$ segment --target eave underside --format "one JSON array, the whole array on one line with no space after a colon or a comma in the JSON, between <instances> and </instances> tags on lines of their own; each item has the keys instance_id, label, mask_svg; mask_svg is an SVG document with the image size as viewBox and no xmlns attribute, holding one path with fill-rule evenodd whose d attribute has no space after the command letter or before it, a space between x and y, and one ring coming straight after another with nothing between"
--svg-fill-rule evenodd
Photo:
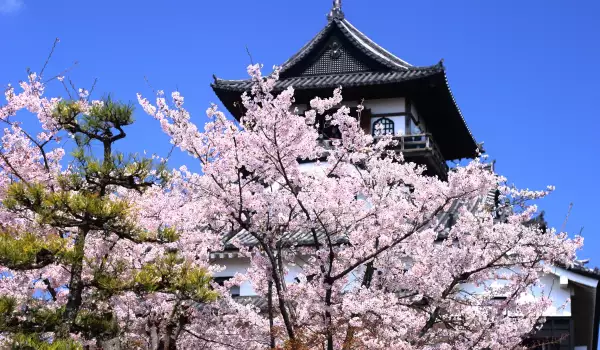
<instances>
[{"instance_id":1,"label":"eave underside","mask_svg":"<svg viewBox=\"0 0 600 350\"><path fill-rule=\"evenodd\" d=\"M413 66L381 47L355 27L343 17L333 16L323 29L287 61L281 66L280 79L275 86L275 93L291 87L295 88L295 102L301 104L306 104L316 96L326 97L331 95L333 89L342 86L345 101L371 100L386 98L405 97L410 98L415 104L426 123L445 160L453 160L465 158L473 158L477 156L477 145L467 126L448 86L444 68L441 62L433 66L419 67ZM238 119L244 114L240 96L244 91L251 91L252 80L224 80L215 78L212 88L234 117Z\"/></svg>"},{"instance_id":2,"label":"eave underside","mask_svg":"<svg viewBox=\"0 0 600 350\"><path fill-rule=\"evenodd\" d=\"M306 104L316 96L326 97L331 95L333 89L343 85L344 100L353 101L401 97L406 97L413 100L427 124L445 159L450 160L466 158L473 158L477 156L477 145L460 112L449 89L442 66L437 65L427 68L422 68L400 72L372 72L345 74L294 77L278 81L275 87L276 92L283 90L291 86L295 88L295 103ZM241 94L250 89L252 83L248 80L238 81L216 80L212 85L213 89L218 97L233 116L238 120L245 112L241 106Z\"/></svg>"}]
</instances>

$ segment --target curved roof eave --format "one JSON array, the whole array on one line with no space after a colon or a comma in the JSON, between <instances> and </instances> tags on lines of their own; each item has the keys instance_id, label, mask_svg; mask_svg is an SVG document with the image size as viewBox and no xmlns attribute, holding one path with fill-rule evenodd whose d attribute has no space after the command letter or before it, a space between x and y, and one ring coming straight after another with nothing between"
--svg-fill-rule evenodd
<instances>
[{"instance_id":1,"label":"curved roof eave","mask_svg":"<svg viewBox=\"0 0 600 350\"><path fill-rule=\"evenodd\" d=\"M338 28L351 43L362 52L379 63L393 70L403 70L413 68L412 65L396 56L383 48L355 27L347 19L341 19L335 18L330 20L326 26L297 52L282 65L280 73L284 73L308 56L319 43L327 37L327 34L334 26Z\"/></svg>"},{"instance_id":2,"label":"curved roof eave","mask_svg":"<svg viewBox=\"0 0 600 350\"><path fill-rule=\"evenodd\" d=\"M363 72L345 73L324 75L292 77L279 80L275 85L275 91L282 90L290 86L296 89L333 88L340 86L344 87L395 83L423 78L443 72L443 67L438 64L427 67L412 67L408 69L400 71L376 72ZM240 92L249 91L253 82L249 79L245 80L227 80L216 78L211 85L215 90L224 90Z\"/></svg>"},{"instance_id":3,"label":"curved roof eave","mask_svg":"<svg viewBox=\"0 0 600 350\"><path fill-rule=\"evenodd\" d=\"M358 48L362 50L364 53L377 60L381 63L393 69L408 69L413 68L413 66L385 49L376 43L350 23L346 18L342 20L336 20L338 25L344 34L352 40Z\"/></svg>"},{"instance_id":4,"label":"curved roof eave","mask_svg":"<svg viewBox=\"0 0 600 350\"><path fill-rule=\"evenodd\" d=\"M481 145L476 142L475 138L468 125L460 108L457 103L453 93L450 87L445 68L444 67L443 72L445 83L447 89L451 99L455 107L457 112L461 119L469 135L473 141L473 142L478 148L481 153L485 152L484 151ZM442 61L439 63L443 65Z\"/></svg>"}]
</instances>

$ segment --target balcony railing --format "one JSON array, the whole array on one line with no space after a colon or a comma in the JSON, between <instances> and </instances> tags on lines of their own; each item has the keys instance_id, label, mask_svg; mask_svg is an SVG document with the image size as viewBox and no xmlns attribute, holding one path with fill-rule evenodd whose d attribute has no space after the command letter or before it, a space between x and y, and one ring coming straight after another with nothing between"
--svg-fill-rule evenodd
<instances>
[{"instance_id":1,"label":"balcony railing","mask_svg":"<svg viewBox=\"0 0 600 350\"><path fill-rule=\"evenodd\" d=\"M418 157L424 155L431 157L433 164L429 164L435 166L445 173L448 173L448 168L440 150L439 149L431 134L423 133L423 134L395 136L392 138L397 141L397 145L393 149L402 152L407 160L412 160L409 158ZM376 140L379 137L375 137Z\"/></svg>"},{"instance_id":2,"label":"balcony railing","mask_svg":"<svg viewBox=\"0 0 600 350\"><path fill-rule=\"evenodd\" d=\"M431 134L424 133L422 134L393 136L393 139L398 142L392 149L399 152L402 152L406 160L422 163L419 159L426 160L426 163L429 169L442 174L445 177L449 169L437 145L433 139ZM322 144L325 149L329 149L333 148L332 142L335 141L332 139L322 140ZM374 136L375 142L383 137L378 136Z\"/></svg>"}]
</instances>

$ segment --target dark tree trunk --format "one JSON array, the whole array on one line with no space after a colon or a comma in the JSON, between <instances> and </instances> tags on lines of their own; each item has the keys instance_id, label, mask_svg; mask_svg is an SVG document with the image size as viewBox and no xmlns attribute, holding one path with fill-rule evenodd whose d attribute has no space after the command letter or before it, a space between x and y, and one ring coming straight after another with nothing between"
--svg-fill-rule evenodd
<instances>
[{"instance_id":1,"label":"dark tree trunk","mask_svg":"<svg viewBox=\"0 0 600 350\"><path fill-rule=\"evenodd\" d=\"M78 312L82 302L83 283L82 278L83 262L86 236L88 231L87 229L80 229L74 243L75 260L71 266L71 273L69 285L69 295L65 309L62 318L62 322L57 331L57 338L62 339L67 339L72 331Z\"/></svg>"},{"instance_id":2,"label":"dark tree trunk","mask_svg":"<svg viewBox=\"0 0 600 350\"><path fill-rule=\"evenodd\" d=\"M275 349L275 345L274 325L273 304L272 300L273 286L273 282L269 280L268 289L268 309L269 315L270 337L270 345L271 349Z\"/></svg>"}]
</instances>

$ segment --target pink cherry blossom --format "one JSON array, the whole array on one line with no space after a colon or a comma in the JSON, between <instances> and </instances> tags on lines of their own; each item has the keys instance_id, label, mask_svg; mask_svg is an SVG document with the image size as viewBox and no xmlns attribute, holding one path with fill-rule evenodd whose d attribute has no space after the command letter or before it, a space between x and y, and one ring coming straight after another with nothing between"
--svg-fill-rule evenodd
<instances>
[{"instance_id":1,"label":"pink cherry blossom","mask_svg":"<svg viewBox=\"0 0 600 350\"><path fill-rule=\"evenodd\" d=\"M258 64L247 67L254 86L240 98L245 112L239 122L230 119L213 104L207 109L208 123L197 127L179 92L171 93L169 100L161 90L153 103L138 93L141 110L156 119L173 144L190 155L190 164L197 162L202 170L196 174L186 167L148 174L158 180L140 192L124 186L111 186L107 197L127 203L127 218L140 231L148 234L145 240L127 239L111 228L91 230L84 236L74 227L60 230L43 220L38 212L0 207L2 233L18 239L30 234L42 240L61 238L69 249L80 236L85 240L82 274L83 306L114 317L119 328L116 340L123 349L158 349L157 334L167 331L176 335L177 349L323 349L395 349L417 350L518 349L523 338L538 326L551 302L547 295L533 297L532 290L542 288L540 278L555 264L570 266L584 240L553 229L544 232L530 222L538 213L533 201L547 196L554 188L538 191L518 188L490 170L484 156L452 169L445 180L425 175L425 167L407 161L395 150L394 135L366 135L344 101L340 87L329 96L314 98L303 116L296 113L293 87L274 93L280 70L264 76ZM66 156L59 139L66 133L53 113L61 99L44 97L45 85L32 73L17 92L12 86L5 93L7 102L0 107L0 121L5 124L0 141L0 200L7 200L11 183L38 184L51 191L57 191L66 175L76 175L74 160ZM222 284L211 283L221 297L209 304L182 297L183 290L116 290L107 297L100 297L99 271L127 280L146 265L155 263L168 252L175 252L187 264L217 274L231 261L213 257L224 250L247 261L247 268ZM21 308L33 305L59 311L70 300L70 266L59 261L29 269L11 268L0 259L0 297L13 297ZM103 101L89 101L89 90L79 89L75 103L83 114L102 106ZM325 120L339 130L340 138L325 146L317 125ZM255 303L241 303L228 289L248 285L256 292ZM32 135L19 119L34 114L42 130ZM166 228L177 232L177 239L165 243L152 235ZM85 345L101 344L106 339L91 339L83 333L71 333L72 338ZM10 333L0 333L0 342L10 343ZM173 331L173 314L179 317L177 332ZM487 199L498 190L498 201Z\"/></svg>"},{"instance_id":2,"label":"pink cherry blossom","mask_svg":"<svg viewBox=\"0 0 600 350\"><path fill-rule=\"evenodd\" d=\"M349 349L514 349L536 327L549 303L548 297L528 297L549 264L571 264L583 239L552 231L543 234L538 227L527 225L538 209L529 202L546 196L550 191L520 190L507 184L506 179L491 172L483 158L451 170L446 181L424 175L424 167L403 160L402 155L395 153L393 135L383 135L376 141L364 132L343 102L341 89L334 90L332 97L312 99L306 118L295 113L293 87L273 94L279 71L264 77L258 64L247 69L255 86L241 98L245 113L239 123L231 121L213 105L206 111L210 120L203 128L195 126L179 92L173 94L169 104L160 92L154 105L138 94L138 98L145 112L157 119L172 143L198 160L203 172L181 177L185 207L194 208L193 220L200 228L192 235L223 237L244 233L256 242L251 248L234 239L230 242L250 259L246 273L235 276L230 284L249 282L262 300L272 299L273 315L250 308L246 314L224 295L215 319L203 312L181 345L191 348L199 345L198 339L212 339L211 349L266 348L271 343L308 348ZM339 128L341 136L333 149L323 149L317 130L317 115ZM459 207L456 222L446 228L442 219L451 207ZM487 195L499 189L502 198L497 204L486 201ZM295 280L289 280L291 267L301 269ZM492 298L499 293L507 298L499 303Z\"/></svg>"}]
</instances>

